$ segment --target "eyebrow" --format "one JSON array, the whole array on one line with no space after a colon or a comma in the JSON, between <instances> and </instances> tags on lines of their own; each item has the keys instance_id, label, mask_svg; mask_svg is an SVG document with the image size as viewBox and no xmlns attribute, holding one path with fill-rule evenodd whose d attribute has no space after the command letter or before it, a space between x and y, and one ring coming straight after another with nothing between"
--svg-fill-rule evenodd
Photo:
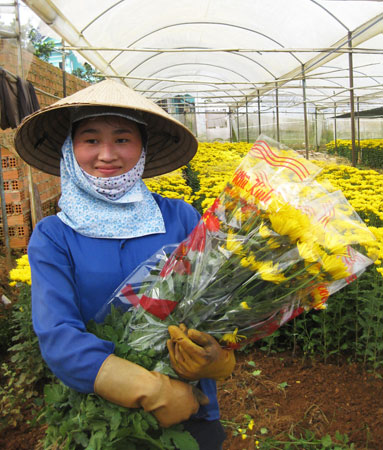
<instances>
[{"instance_id":1,"label":"eyebrow","mask_svg":"<svg viewBox=\"0 0 383 450\"><path fill-rule=\"evenodd\" d=\"M113 129L113 134L129 133L132 134L132 129L130 128L119 128L114 130ZM87 128L83 130L78 131L80 135L88 133L99 133L100 131L99 129L95 128Z\"/></svg>"}]
</instances>

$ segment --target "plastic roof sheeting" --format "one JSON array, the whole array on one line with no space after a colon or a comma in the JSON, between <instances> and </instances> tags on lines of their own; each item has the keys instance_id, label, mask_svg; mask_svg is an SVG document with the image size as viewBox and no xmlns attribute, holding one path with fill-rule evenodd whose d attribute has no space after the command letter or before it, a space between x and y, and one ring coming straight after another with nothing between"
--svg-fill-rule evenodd
<instances>
[{"instance_id":1,"label":"plastic roof sheeting","mask_svg":"<svg viewBox=\"0 0 383 450\"><path fill-rule=\"evenodd\" d=\"M63 38L66 46L76 50L103 75L117 78L154 100L188 94L213 103L239 107L259 95L265 95L278 88L282 102L302 102L302 69L305 75L307 99L319 108L331 108L334 103L347 104L349 100L349 44L353 47L352 63L354 68L354 95L363 102L383 97L383 5L382 1L326 0L180 0L176 2L167 0L25 0L24 2Z\"/></svg>"}]
</instances>

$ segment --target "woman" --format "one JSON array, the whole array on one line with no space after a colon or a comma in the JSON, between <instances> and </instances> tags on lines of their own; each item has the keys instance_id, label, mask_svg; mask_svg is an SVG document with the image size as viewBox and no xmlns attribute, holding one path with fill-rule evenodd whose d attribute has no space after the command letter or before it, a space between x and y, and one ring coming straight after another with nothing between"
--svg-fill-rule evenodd
<instances>
[{"instance_id":1,"label":"woman","mask_svg":"<svg viewBox=\"0 0 383 450\"><path fill-rule=\"evenodd\" d=\"M26 162L46 172L61 176L60 212L55 216L46 217L38 223L31 237L28 250L32 274L32 319L43 357L55 375L71 388L86 393L94 392L109 401L130 408L141 407L154 414L161 426L167 427L180 422L192 433L202 449L220 449L225 435L219 419L215 380L226 377L232 372L235 363L233 352L221 348L212 336L182 327L171 327L168 346L173 367L184 380L199 380L199 390L192 388L189 384L146 369L114 355L114 344L97 338L86 330L86 324L99 311L116 288L137 266L165 245L181 242L198 223L199 215L191 206L180 200L171 200L149 192L141 178L166 173L187 163L195 155L197 143L191 132L153 103L121 84L107 80L83 90L27 117L17 130L15 144L17 151Z\"/></svg>"}]
</instances>

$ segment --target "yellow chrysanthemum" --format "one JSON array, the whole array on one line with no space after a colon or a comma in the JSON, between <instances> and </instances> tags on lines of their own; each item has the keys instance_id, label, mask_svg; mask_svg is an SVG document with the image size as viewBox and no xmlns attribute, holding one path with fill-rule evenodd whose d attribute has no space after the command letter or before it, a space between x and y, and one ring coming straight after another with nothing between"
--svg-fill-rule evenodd
<instances>
[{"instance_id":1,"label":"yellow chrysanthemum","mask_svg":"<svg viewBox=\"0 0 383 450\"><path fill-rule=\"evenodd\" d=\"M300 256L306 261L310 263L315 263L318 259L318 254L315 250L316 247L313 247L313 245L310 245L306 242L302 242L298 241L297 244L297 248Z\"/></svg>"},{"instance_id":2,"label":"yellow chrysanthemum","mask_svg":"<svg viewBox=\"0 0 383 450\"><path fill-rule=\"evenodd\" d=\"M245 302L241 302L240 305L243 309L249 310L252 309L248 306L247 302L243 301Z\"/></svg>"},{"instance_id":3,"label":"yellow chrysanthemum","mask_svg":"<svg viewBox=\"0 0 383 450\"><path fill-rule=\"evenodd\" d=\"M350 274L347 268L343 263L340 257L336 255L331 255L323 254L321 258L322 262L323 270L331 275L334 280L342 279L348 277Z\"/></svg>"},{"instance_id":4,"label":"yellow chrysanthemum","mask_svg":"<svg viewBox=\"0 0 383 450\"><path fill-rule=\"evenodd\" d=\"M344 256L347 256L348 252L347 251L347 247L342 236L336 233L332 233L330 232L325 234L324 247L329 250L330 253L336 254Z\"/></svg>"},{"instance_id":5,"label":"yellow chrysanthemum","mask_svg":"<svg viewBox=\"0 0 383 450\"><path fill-rule=\"evenodd\" d=\"M9 277L12 283L13 282L14 282L13 286L14 285L18 282L23 282L29 284L27 285L31 285L31 272L27 255L23 255L22 257L16 260L17 266L9 272Z\"/></svg>"},{"instance_id":6,"label":"yellow chrysanthemum","mask_svg":"<svg viewBox=\"0 0 383 450\"><path fill-rule=\"evenodd\" d=\"M326 306L327 307L325 303L330 295L328 290L326 286L322 285L319 285L319 286L312 290L310 294L311 298L311 306L315 309L326 309Z\"/></svg>"},{"instance_id":7,"label":"yellow chrysanthemum","mask_svg":"<svg viewBox=\"0 0 383 450\"><path fill-rule=\"evenodd\" d=\"M306 236L312 226L308 217L300 211L286 203L282 205L279 209L272 211L269 217L273 230L280 235L288 236L292 242L295 242L303 236Z\"/></svg>"},{"instance_id":8,"label":"yellow chrysanthemum","mask_svg":"<svg viewBox=\"0 0 383 450\"><path fill-rule=\"evenodd\" d=\"M238 328L234 328L236 329L231 333L224 334L222 338L221 337L221 341L229 343L236 343L246 338L246 336L236 334L238 333Z\"/></svg>"},{"instance_id":9,"label":"yellow chrysanthemum","mask_svg":"<svg viewBox=\"0 0 383 450\"><path fill-rule=\"evenodd\" d=\"M231 252L236 253L240 253L243 248L242 244L237 240L235 235L233 232L229 231L227 235L226 244L226 248Z\"/></svg>"},{"instance_id":10,"label":"yellow chrysanthemum","mask_svg":"<svg viewBox=\"0 0 383 450\"><path fill-rule=\"evenodd\" d=\"M259 275L263 280L272 282L278 284L286 280L285 276L280 272L279 265L275 264L271 261L258 261L253 264L252 269L257 271Z\"/></svg>"},{"instance_id":11,"label":"yellow chrysanthemum","mask_svg":"<svg viewBox=\"0 0 383 450\"><path fill-rule=\"evenodd\" d=\"M245 257L241 258L240 263L243 267L248 268L252 268L250 269L256 271L258 267L254 255L250 253L247 257Z\"/></svg>"},{"instance_id":12,"label":"yellow chrysanthemum","mask_svg":"<svg viewBox=\"0 0 383 450\"><path fill-rule=\"evenodd\" d=\"M271 236L271 232L269 228L262 222L262 223L259 228L259 233L261 237L266 239L267 238Z\"/></svg>"},{"instance_id":13,"label":"yellow chrysanthemum","mask_svg":"<svg viewBox=\"0 0 383 450\"><path fill-rule=\"evenodd\" d=\"M312 263L308 264L307 263L306 268L307 272L311 274L312 275L319 275L321 272L321 265L320 263L314 264L310 264Z\"/></svg>"},{"instance_id":14,"label":"yellow chrysanthemum","mask_svg":"<svg viewBox=\"0 0 383 450\"><path fill-rule=\"evenodd\" d=\"M268 238L267 244L270 249L275 249L280 247L280 243L274 238L270 238L269 240Z\"/></svg>"}]
</instances>

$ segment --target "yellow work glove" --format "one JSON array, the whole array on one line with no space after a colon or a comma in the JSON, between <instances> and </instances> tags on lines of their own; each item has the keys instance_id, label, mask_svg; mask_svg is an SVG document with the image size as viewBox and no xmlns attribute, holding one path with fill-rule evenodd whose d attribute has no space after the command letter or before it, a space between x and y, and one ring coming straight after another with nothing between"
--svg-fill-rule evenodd
<instances>
[{"instance_id":1,"label":"yellow work glove","mask_svg":"<svg viewBox=\"0 0 383 450\"><path fill-rule=\"evenodd\" d=\"M221 380L230 376L234 369L235 363L234 351L222 348L213 336L190 328L189 331L183 323L179 327L175 326L169 326L168 329L171 339L167 340L167 345L173 369L183 378L189 380L197 380L201 378L211 378L217 380Z\"/></svg>"},{"instance_id":2,"label":"yellow work glove","mask_svg":"<svg viewBox=\"0 0 383 450\"><path fill-rule=\"evenodd\" d=\"M94 385L94 392L108 401L127 408L137 408L141 407L146 411L152 412L162 427L167 427L189 419L191 415L196 413L201 405L209 404L209 398L198 389L184 382L172 379L167 376L155 371L151 372L140 366L111 354L103 363L97 375Z\"/></svg>"}]
</instances>

